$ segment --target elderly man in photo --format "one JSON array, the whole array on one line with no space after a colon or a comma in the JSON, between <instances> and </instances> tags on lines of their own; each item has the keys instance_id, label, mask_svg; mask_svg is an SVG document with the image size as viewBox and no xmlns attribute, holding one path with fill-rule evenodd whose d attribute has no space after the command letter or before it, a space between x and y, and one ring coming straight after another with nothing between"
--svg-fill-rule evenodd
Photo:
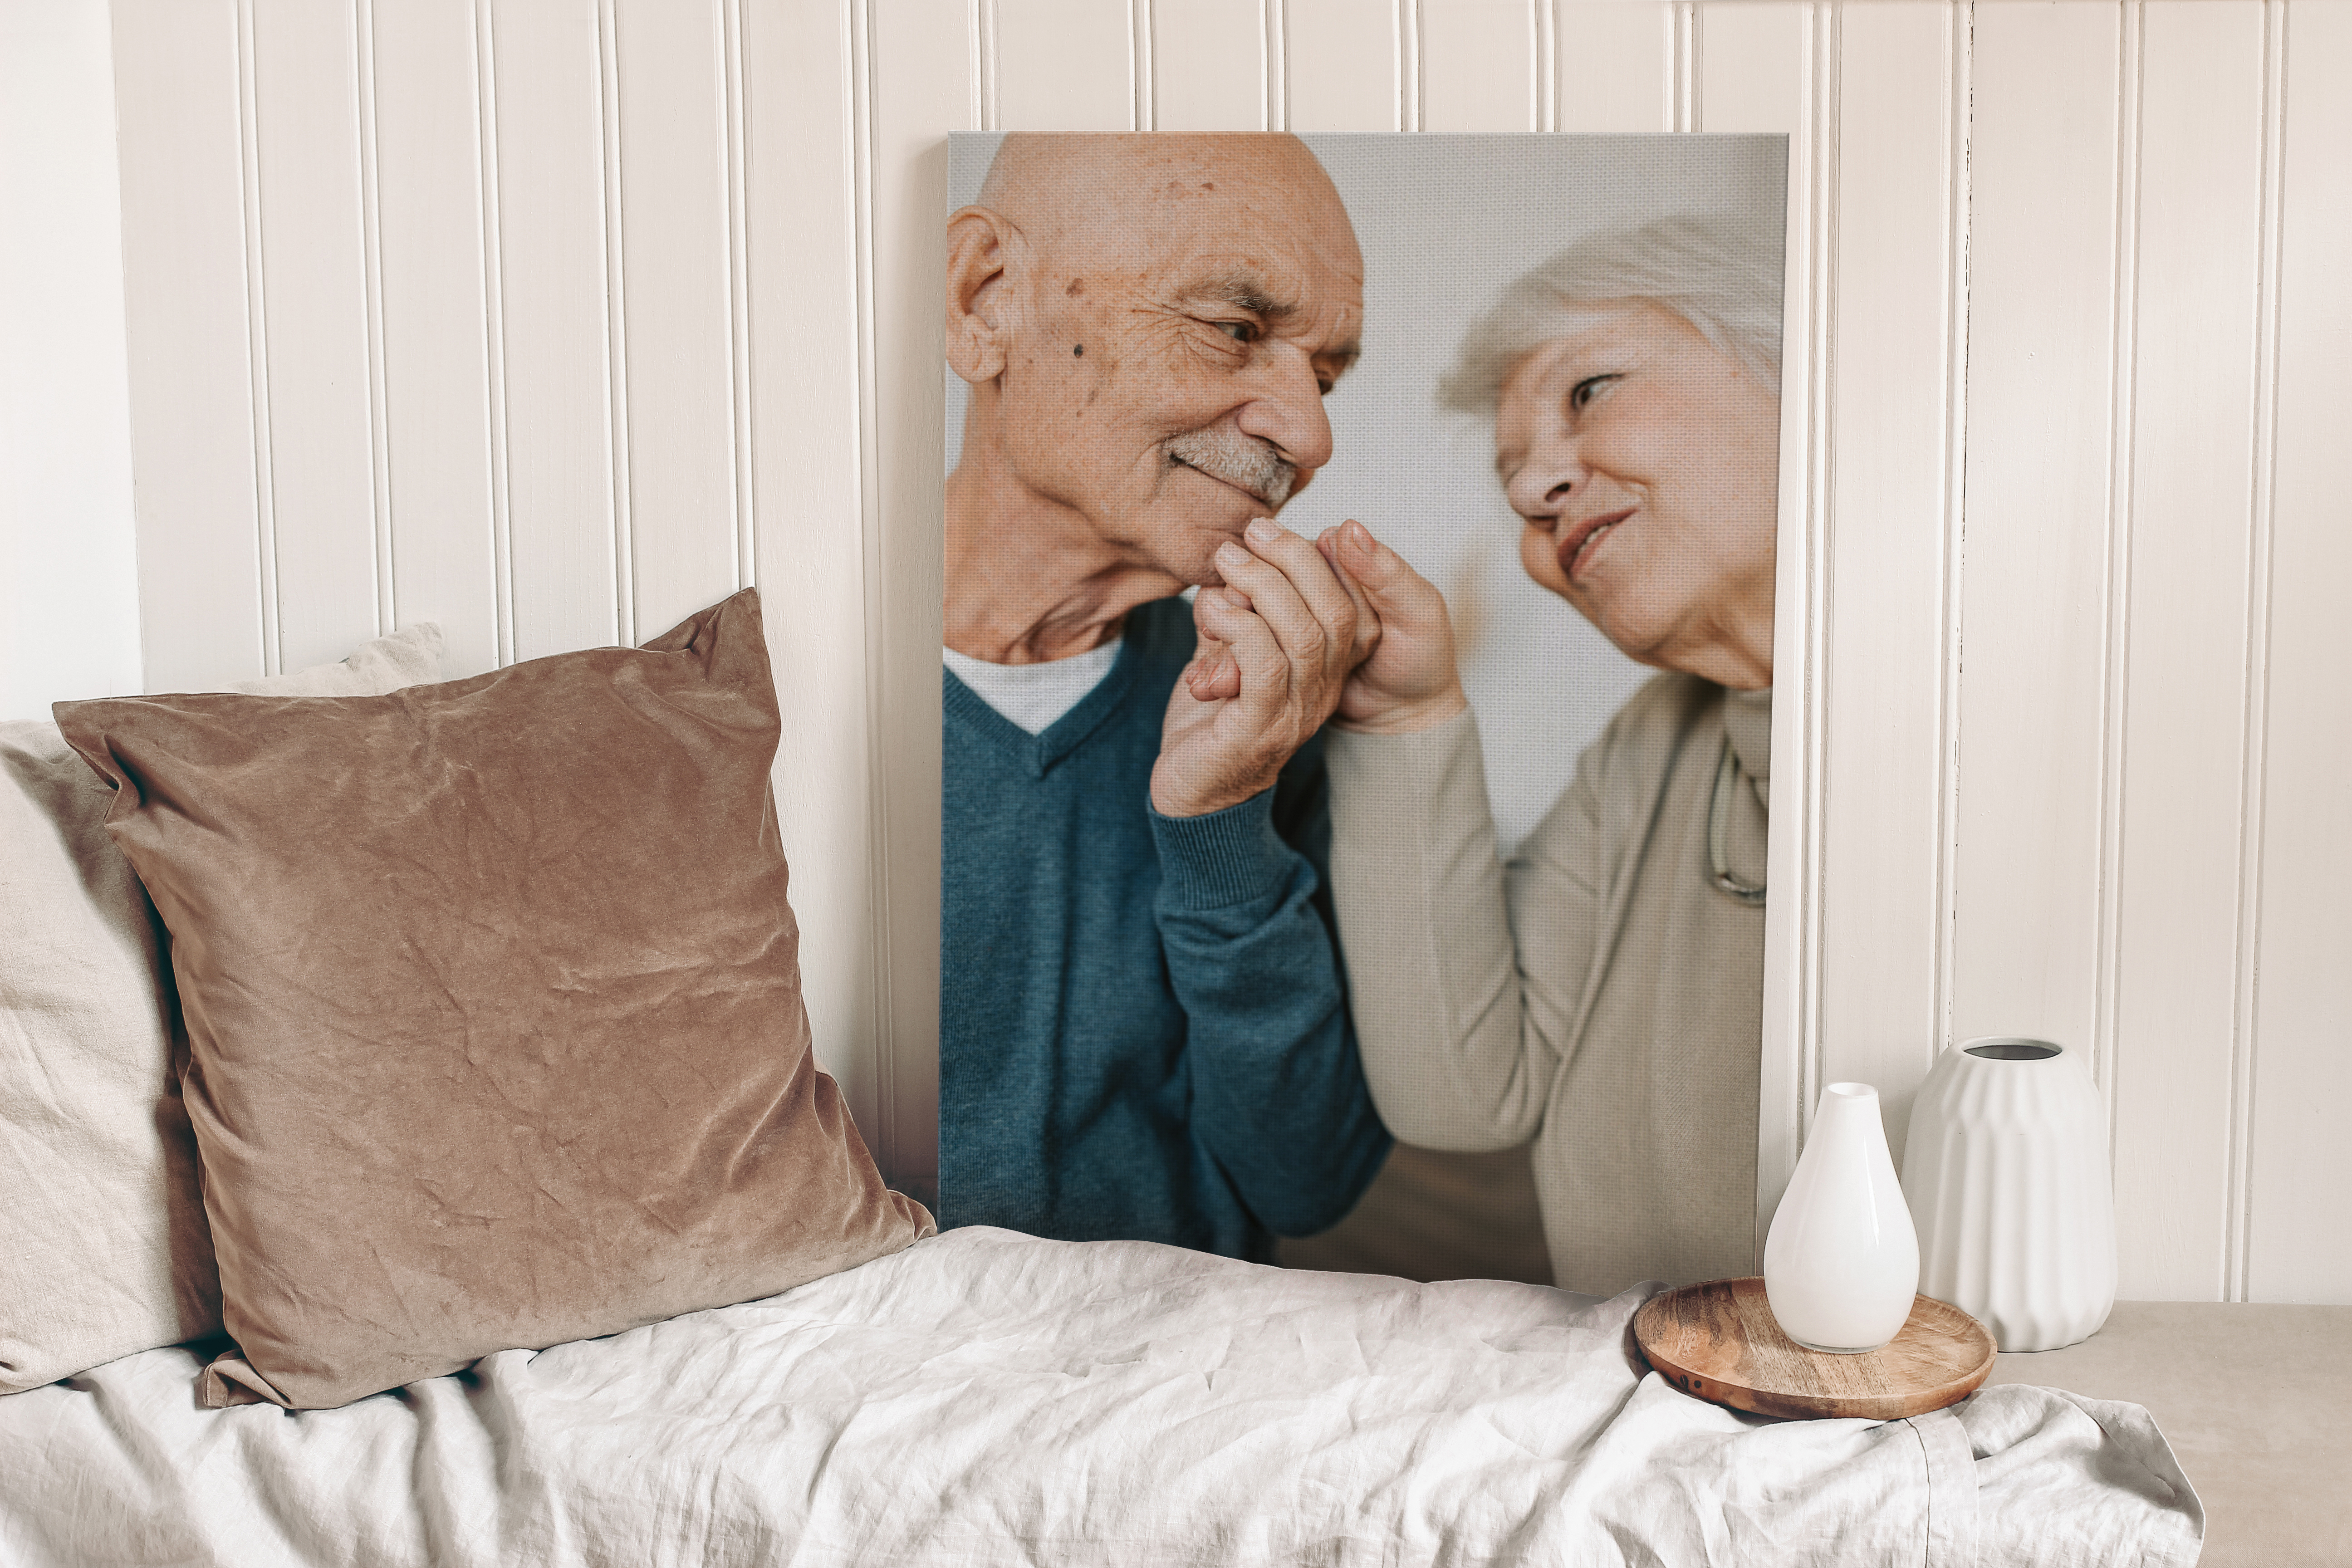
<instances>
[{"instance_id":1,"label":"elderly man in photo","mask_svg":"<svg viewBox=\"0 0 2352 1568\"><path fill-rule=\"evenodd\" d=\"M940 1197L944 1224L994 1224L1066 1239L1140 1238L1264 1258L1273 1235L1307 1235L1339 1221L1377 1171L1390 1145L1363 1081L1332 939L1323 871L1329 831L1318 732L1379 630L1372 614L1318 547L1270 521L1332 455L1322 399L1357 355L1362 260L1329 176L1288 136L1009 136L974 204L951 216L947 231L946 356L972 393L946 502Z\"/></svg>"}]
</instances>

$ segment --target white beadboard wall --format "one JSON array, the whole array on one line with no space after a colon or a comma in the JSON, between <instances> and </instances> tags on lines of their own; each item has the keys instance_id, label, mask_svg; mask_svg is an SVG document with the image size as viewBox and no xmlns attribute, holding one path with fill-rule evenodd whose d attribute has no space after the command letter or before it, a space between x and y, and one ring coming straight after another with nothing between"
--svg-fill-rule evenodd
<instances>
[{"instance_id":1,"label":"white beadboard wall","mask_svg":"<svg viewBox=\"0 0 2352 1568\"><path fill-rule=\"evenodd\" d=\"M1792 203L1776 823L1761 1201L1769 1213L1821 1083L1856 1077L1882 1086L1895 1130L1937 1049L1979 1032L2041 1034L2088 1048L2111 1110L2125 1297L2352 1302L2352 1142L2336 1131L2352 1071L2352 707L2333 670L2335 602L2352 572L2352 6L2304 0L1665 3L1596 0L113 0L143 676L158 690L330 659L394 625L439 620L459 671L654 633L742 584L762 588L788 723L777 776L820 1047L889 1171L911 1178L935 1168L940 252L946 132L971 129L1780 131L1790 133Z\"/></svg>"}]
</instances>

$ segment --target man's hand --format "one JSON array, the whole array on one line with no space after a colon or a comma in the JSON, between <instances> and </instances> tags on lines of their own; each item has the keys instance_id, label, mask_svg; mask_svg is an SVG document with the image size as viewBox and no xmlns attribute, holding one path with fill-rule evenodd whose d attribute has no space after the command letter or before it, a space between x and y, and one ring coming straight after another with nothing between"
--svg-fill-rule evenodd
<instances>
[{"instance_id":1,"label":"man's hand","mask_svg":"<svg viewBox=\"0 0 2352 1568\"><path fill-rule=\"evenodd\" d=\"M1202 649L1172 691L1150 787L1151 805L1164 816L1197 816L1237 805L1272 786L1282 766L1317 731L1339 704L1349 673L1377 646L1381 631L1363 593L1313 544L1261 518L1248 529L1249 547L1222 545L1215 559L1227 585L1202 589L1193 606Z\"/></svg>"}]
</instances>

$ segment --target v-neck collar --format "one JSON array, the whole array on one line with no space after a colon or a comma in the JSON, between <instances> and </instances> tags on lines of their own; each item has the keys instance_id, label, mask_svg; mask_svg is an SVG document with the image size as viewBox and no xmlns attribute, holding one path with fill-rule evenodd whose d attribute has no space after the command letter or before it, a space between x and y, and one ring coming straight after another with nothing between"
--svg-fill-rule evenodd
<instances>
[{"instance_id":1,"label":"v-neck collar","mask_svg":"<svg viewBox=\"0 0 2352 1568\"><path fill-rule=\"evenodd\" d=\"M943 663L943 704L946 713L971 725L982 738L1018 759L1033 777L1042 778L1117 712L1141 673L1142 662L1139 638L1129 635L1109 671L1075 705L1045 729L1033 736L994 709Z\"/></svg>"}]
</instances>

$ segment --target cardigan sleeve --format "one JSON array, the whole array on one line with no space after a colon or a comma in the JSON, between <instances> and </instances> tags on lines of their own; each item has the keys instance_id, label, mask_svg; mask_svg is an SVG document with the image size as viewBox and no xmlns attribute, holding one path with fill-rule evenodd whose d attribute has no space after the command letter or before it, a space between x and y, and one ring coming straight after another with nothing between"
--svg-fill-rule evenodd
<instances>
[{"instance_id":1,"label":"cardigan sleeve","mask_svg":"<svg viewBox=\"0 0 2352 1568\"><path fill-rule=\"evenodd\" d=\"M1231 1183L1257 1221L1279 1236L1308 1236L1339 1222L1377 1173L1391 1144L1365 1085L1323 890L1329 824L1320 746L1311 745L1294 758L1276 787L1223 811L1192 818L1151 817L1162 870L1156 911L1172 988L1184 1012L1192 1140Z\"/></svg>"}]
</instances>

